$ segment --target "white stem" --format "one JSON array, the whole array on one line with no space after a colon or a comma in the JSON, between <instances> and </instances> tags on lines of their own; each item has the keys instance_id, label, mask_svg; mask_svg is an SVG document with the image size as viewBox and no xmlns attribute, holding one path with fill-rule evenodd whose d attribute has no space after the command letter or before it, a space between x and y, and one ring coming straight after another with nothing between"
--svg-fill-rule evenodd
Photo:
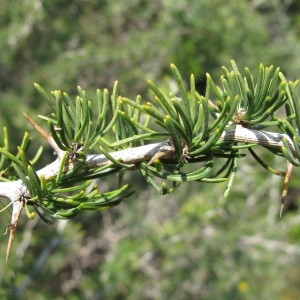
<instances>
[{"instance_id":1,"label":"white stem","mask_svg":"<svg viewBox=\"0 0 300 300\"><path fill-rule=\"evenodd\" d=\"M219 141L225 141L238 142L248 144L255 144L280 149L283 145L282 141L284 137L287 139L292 149L294 149L293 143L289 136L285 134L248 129L241 126L237 125L235 129L224 131ZM173 147L167 142L161 142L127 149L110 153L111 156L125 164L131 164L150 160L158 151L169 152L173 151ZM20 195L24 195L24 187L21 181L19 180L15 182L0 182L0 196L5 197L13 201L20 199ZM104 166L111 163L103 154L96 154L92 155L88 155L86 160L82 167L90 169ZM60 163L60 159L57 160L45 167L37 171L38 175L43 174L46 179L57 175ZM77 163L75 162L67 165L68 169L71 169L75 167Z\"/></svg>"},{"instance_id":2,"label":"white stem","mask_svg":"<svg viewBox=\"0 0 300 300\"><path fill-rule=\"evenodd\" d=\"M238 124L235 129L224 131L220 139L222 141L231 141L244 143L249 144L254 143L262 146L266 146L279 149L284 146L282 141L284 137L287 139L292 149L294 150L294 146L291 138L287 135L278 133L262 131L254 130L245 128Z\"/></svg>"}]
</instances>

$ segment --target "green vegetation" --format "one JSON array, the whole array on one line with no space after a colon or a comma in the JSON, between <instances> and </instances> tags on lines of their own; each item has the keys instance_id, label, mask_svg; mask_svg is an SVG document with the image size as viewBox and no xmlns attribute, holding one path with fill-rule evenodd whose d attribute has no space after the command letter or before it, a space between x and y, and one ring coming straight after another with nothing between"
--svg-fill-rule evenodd
<instances>
[{"instance_id":1,"label":"green vegetation","mask_svg":"<svg viewBox=\"0 0 300 300\"><path fill-rule=\"evenodd\" d=\"M20 4L4 0L0 5L0 65L1 125L7 126L11 153L18 154L13 168L7 166L5 176L22 177L35 201L44 201L41 206L27 205L29 218L36 210L48 224L58 217L74 216L78 211L64 211L65 215L58 215L71 201L70 193L85 203L79 207L76 201L72 203L77 210L95 208L95 198L97 208L118 203L123 194L129 197L111 210L85 211L68 221L58 219L50 226L36 217L31 221L24 212L20 218L10 259L5 266L5 251L7 236L3 236L0 251L3 263L0 273L2 298L21 299L171 299L298 299L300 294L298 282L299 272L299 211L298 167L293 173L287 200L287 210L283 218L279 218L279 212L283 178L267 172L249 153L248 149L231 148L232 144L217 143L224 128L234 122L252 129L266 129L289 134L297 154L299 121L297 95L293 95L294 83L287 83L282 73L290 80L298 80L299 60L297 51L299 44L299 4L295 1L248 1L230 0L196 1L158 0L152 1L130 0L123 3L104 1L26 1ZM92 180L102 190L90 189L83 201L80 192L87 187L79 183L73 189L67 173L63 185L56 185L65 174L61 172L52 180L36 177L35 171L55 160L52 149L23 117L23 111L52 134L59 148L67 153L63 160L76 160L81 165L89 154L86 150L91 148L98 153L108 154L109 146L115 151L146 143L171 137L181 171L164 162L154 161L153 165L142 164L142 175L136 170L126 171L121 162L113 161L117 172L97 180L88 172L83 174L84 179ZM300 164L289 143L284 141L285 150L254 149L264 167L285 171L287 158L295 164ZM213 146L214 172L204 176L186 164L186 160L206 161L205 172L210 166L208 140ZM256 84L263 77L265 90L254 97L250 73L242 67L248 66ZM49 106L33 85L37 81L46 92L54 90ZM228 182L208 183L204 179L216 179L231 176L235 178L229 194ZM9 209L1 213L0 227L4 232L10 217ZM85 116L99 113L104 116L90 124ZM185 105L192 97L199 99L199 107ZM154 175L169 181L167 186L152 179ZM183 182L174 192L168 193L187 177L199 181ZM249 90L245 89L239 74L247 78ZM217 173L224 167L225 156L229 172ZM242 115L235 114L237 106L242 108ZM23 138L24 126L31 135ZM112 103L104 109L106 96ZM257 68L262 63L275 68ZM264 106L263 99L268 99L272 105ZM127 186L133 187L135 193L131 196ZM39 145L44 145L44 152L40 156ZM4 132L1 136L3 147L6 143ZM118 79L118 95L113 84ZM209 106L209 98L219 99ZM235 105L228 105L227 96L233 101ZM65 108L77 104L70 112ZM68 92L68 96L60 93L58 89ZM1 160L2 167L10 162ZM209 110L210 120L204 119ZM3 208L8 200L2 198ZM38 122L36 115L44 115ZM105 88L112 92L108 97ZM119 182L125 185L119 190ZM183 78L182 82L175 65ZM285 103L285 110L279 109Z\"/></svg>"}]
</instances>

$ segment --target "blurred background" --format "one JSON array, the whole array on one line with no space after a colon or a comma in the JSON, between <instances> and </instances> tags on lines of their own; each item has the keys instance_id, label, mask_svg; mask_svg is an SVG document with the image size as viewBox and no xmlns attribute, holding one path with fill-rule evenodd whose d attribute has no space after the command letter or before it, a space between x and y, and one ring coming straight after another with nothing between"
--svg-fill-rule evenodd
<instances>
[{"instance_id":1,"label":"blurred background","mask_svg":"<svg viewBox=\"0 0 300 300\"><path fill-rule=\"evenodd\" d=\"M295 170L289 193L289 207L283 218L278 218L283 178L269 174L250 158L241 159L232 194L225 202L223 195L226 184L185 183L172 194L161 196L146 184L138 172L126 173L125 182L134 184L137 193L111 211L83 213L71 221L59 221L52 225L46 225L37 218L30 222L24 215L18 227L10 260L5 265L6 236L0 234L0 299L249 299L268 299L285 300L300 299L300 250L299 171ZM45 147L42 165L51 162L54 158L51 150L25 120L22 111L36 120L38 114L48 114L49 110L32 85L36 81L47 91L60 89L74 96L79 84L92 98L97 88L111 88L115 80L119 80L120 94L133 98L140 93L146 100L148 95L147 78L162 86L170 82L169 64L174 62L188 82L191 72L196 76L198 91L203 92L205 88L205 72L210 73L215 80L221 75L221 66L228 66L233 58L240 68L247 66L256 74L260 63L279 67L288 78L294 80L299 79L300 57L300 2L296 0L134 0L118 1L96 0L36 0L16 1L0 0L0 125L8 127L13 148L20 143L24 130L29 131L33 139L32 152L42 143ZM262 157L271 165L283 170L286 162L261 151ZM0 227L4 233L10 218L10 211L1 212ZM101 183L105 189L116 185L117 175ZM8 202L3 200L0 209Z\"/></svg>"}]
</instances>

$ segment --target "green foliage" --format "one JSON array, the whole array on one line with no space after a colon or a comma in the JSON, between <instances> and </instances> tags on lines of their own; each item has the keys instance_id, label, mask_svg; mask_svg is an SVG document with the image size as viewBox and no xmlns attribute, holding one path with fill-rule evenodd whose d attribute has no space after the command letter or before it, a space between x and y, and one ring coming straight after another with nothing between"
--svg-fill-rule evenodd
<instances>
[{"instance_id":1,"label":"green foliage","mask_svg":"<svg viewBox=\"0 0 300 300\"><path fill-rule=\"evenodd\" d=\"M109 211L84 212L66 224L63 219L50 226L34 220L20 219L11 260L0 269L1 288L0 297L5 298L97 299L101 298L152 299L179 298L200 299L218 299L229 298L298 299L300 294L298 281L299 239L299 205L298 188L299 168L295 168L288 195L292 204L282 220L278 220L278 202L281 177L269 176L255 165L241 145L228 145L235 150L230 155L232 159L213 156L215 173L221 172L227 159L228 182L213 185L194 182L183 184L158 180L149 170L173 174L177 164L167 166L165 161L156 159L150 167L145 163L139 167L148 173L147 179L166 197L158 197L156 190L146 189L145 178L137 172L123 172L125 182L134 185L136 193L122 204ZM39 136L21 116L23 111L33 118L37 115L43 115L56 122L42 98L31 85L38 81L46 91L61 89L69 92L69 96L76 104L77 86L81 86L92 99L97 87L111 87L118 78L120 93L129 97L141 93L142 97L130 101L141 106L146 105L147 91L146 79L150 78L169 99L180 97L178 88L169 74L168 63L175 63L185 81L193 72L195 84L183 81L189 96L195 88L205 99L206 71L214 78L220 77L219 65L227 65L228 75L224 68L224 79L229 80L231 69L229 60L234 58L240 66L247 66L253 71L261 63L278 65L288 80L277 79L279 84L299 76L299 1L247 1L233 0L193 1L161 0L156 1L132 0L123 2L109 1L31 1L15 2L3 0L0 5L0 37L1 53L0 64L1 126L6 125L9 136L3 132L1 146L7 155L1 155L1 181L16 180L18 176L8 156L17 157L25 129L36 142L23 149L35 171L55 159L52 149L45 146L42 157L37 150ZM145 112L132 105L127 105L129 98L121 97L116 125L119 129L106 135L92 150L109 155L110 151L139 146L151 140L170 138L165 124L152 124L152 117L145 117ZM253 123L247 124L253 129L277 130L287 132L297 147L298 108L292 108L293 101L285 100L286 113L280 109L257 126ZM248 148L266 169L280 175L286 161L277 150L273 152L255 148ZM199 118L200 133L216 120L224 105L214 101L215 106L199 105L200 111L207 119ZM71 141L75 136L73 131L67 145L67 151L76 163L82 163L88 150ZM104 191L116 189L117 176L93 179ZM285 155L297 165L296 156L288 142L284 149ZM193 172L185 157L180 162L181 171L188 174ZM5 231L10 212L6 210L1 213L1 228ZM234 184L225 202L222 193L234 176ZM182 110L177 106L179 125L186 126L187 120L181 120ZM78 190L70 193L59 193L63 198L78 194ZM162 113L151 94L149 102ZM236 122L246 115L239 114L230 121ZM203 167L203 162L194 163L193 167ZM240 69L242 79L248 72ZM200 143L207 141L199 134ZM220 178L227 178L226 170ZM93 130L98 119L93 119ZM227 146L216 146L224 151ZM169 194L178 184L179 189ZM1 257L6 256L2 246ZM4 207L8 200L1 199ZM136 135L126 140L130 133ZM29 213L34 208L28 204Z\"/></svg>"},{"instance_id":2,"label":"green foliage","mask_svg":"<svg viewBox=\"0 0 300 300\"><path fill-rule=\"evenodd\" d=\"M12 153L10 149L10 141L6 126L3 129L3 137L0 138L0 143L1 147L0 148L1 158L0 162L1 176L1 181L11 181L19 179L17 178L22 178L23 182L26 182L28 187L30 186L30 181L25 177L29 174L27 169L29 165L31 168L41 157L43 148L41 146L36 153L33 159L29 160L24 152L27 152L31 141L28 132L25 132L21 143L16 154Z\"/></svg>"},{"instance_id":3,"label":"green foliage","mask_svg":"<svg viewBox=\"0 0 300 300\"><path fill-rule=\"evenodd\" d=\"M299 166L300 151L298 134L299 130L298 101L295 90L297 83L288 83L278 68L260 66L256 80L247 67L243 76L239 71L236 63L232 61L232 72L223 67L224 74L221 78L222 88L218 87L208 74L205 96L195 90L195 81L192 74L190 81L190 88L186 89L183 79L175 65L171 65L171 70L178 87L178 95L164 93L156 84L149 80L150 87L154 93L153 102L141 105L139 96L135 101L118 96L116 83L110 98L107 90L97 90L95 100L91 100L82 88L78 88L78 95L74 102L68 94L55 90L50 98L39 84L34 84L53 112L48 116L39 116L42 120L47 121L54 144L64 153L59 162L59 168L55 177L36 172L25 153L30 140L26 134L16 156L8 151L6 130L1 149L3 168L9 158L16 173L27 189L28 194L22 196L25 200L25 206L28 217L32 219L34 215L28 208L28 204L33 206L41 218L48 223L52 223L52 218L72 218L82 210L94 210L110 208L130 194L124 194L128 186L105 193L99 192L97 185L91 186L91 179L107 175L104 170L111 169L110 173L137 167L148 182L162 194L171 192L183 182L191 181L217 183L229 181L224 197L228 197L237 169L237 160L245 155L238 152L246 146L236 141L219 141L222 134L238 125L250 128L266 128L271 125L275 130L284 132L293 140L292 146L287 138L283 138L283 147L275 149L269 148L272 153L286 157L292 164ZM139 165L124 163L115 158L106 150L107 146L115 150L144 144L146 140L155 141L165 136L169 137L172 161L155 159L154 166L141 161ZM99 168L88 168L84 166L88 155L97 144L111 163ZM280 118L276 116L277 110L285 105L287 115ZM250 153L267 169L274 173L273 169L269 167L250 149ZM116 139L110 143L105 140L107 134ZM75 163L77 164L66 172L66 166ZM138 125L142 119L148 121L142 126ZM162 131L150 127L155 123ZM195 164L194 170L184 167ZM155 178L162 180L159 186ZM256 144L246 145L248 149ZM42 133L49 140L48 134Z\"/></svg>"}]
</instances>

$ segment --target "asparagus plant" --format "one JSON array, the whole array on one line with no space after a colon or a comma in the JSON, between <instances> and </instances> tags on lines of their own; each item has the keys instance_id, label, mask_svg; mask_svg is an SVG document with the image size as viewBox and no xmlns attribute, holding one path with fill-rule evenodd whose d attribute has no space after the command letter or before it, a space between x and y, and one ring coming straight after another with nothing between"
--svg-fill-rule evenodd
<instances>
[{"instance_id":1,"label":"asparagus plant","mask_svg":"<svg viewBox=\"0 0 300 300\"><path fill-rule=\"evenodd\" d=\"M178 93L166 92L151 81L148 82L153 96L148 102L139 96L134 100L119 95L116 81L111 94L107 89L97 90L94 99L90 98L82 88L78 87L78 95L74 100L65 92L57 90L48 95L38 83L35 87L49 107L50 113L46 116L39 115L39 125L34 117L25 115L26 118L55 151L56 159L50 164L40 169L34 167L42 156L41 146L34 157L30 159L27 154L30 140L29 135L26 131L20 145L15 152L10 146L8 133L5 127L0 141L0 196L7 198L8 204L1 211L12 205L12 218L7 228L9 235L6 258L7 262L11 249L13 239L21 212L25 210L27 217L31 220L37 214L45 223L52 224L56 218L70 219L82 211L110 209L131 195L134 189L126 184L107 192L101 192L94 179L108 176L113 173L122 174L133 169L138 169L149 184L161 194L170 193L184 182L191 181L215 183L228 182L223 197L228 198L237 171L239 159L245 156L245 148L258 163L272 173L285 178L280 211L280 216L283 212L286 193L293 166L300 166L299 130L300 126L300 104L295 90L298 82L288 82L278 68L259 66L257 77L247 68L240 72L235 62L231 60L231 71L224 67L218 86L208 73L206 87L204 95L196 90L194 75L190 76L189 85L184 81L175 65L171 65L170 69L178 88ZM263 147L275 155L287 161L287 168L285 172L274 169L255 152L256 147ZM190 165L187 172L185 165Z\"/></svg>"}]
</instances>

